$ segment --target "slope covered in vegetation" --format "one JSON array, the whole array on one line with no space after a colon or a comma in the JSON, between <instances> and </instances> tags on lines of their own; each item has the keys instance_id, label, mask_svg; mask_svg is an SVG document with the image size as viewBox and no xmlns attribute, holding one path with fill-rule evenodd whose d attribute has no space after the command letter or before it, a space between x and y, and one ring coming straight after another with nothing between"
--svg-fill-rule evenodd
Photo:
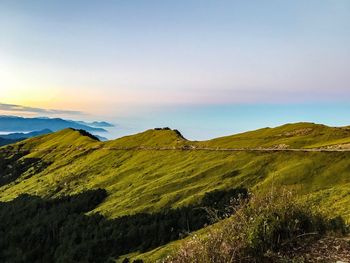
<instances>
[{"instance_id":1,"label":"slope covered in vegetation","mask_svg":"<svg viewBox=\"0 0 350 263\"><path fill-rule=\"evenodd\" d=\"M288 148L311 148L331 146L350 143L350 127L330 127L325 125L310 123L297 123L293 124L288 124L275 128L265 128L254 131L224 137L202 142L203 145L219 147L234 148L263 148L272 147L279 148L277 147Z\"/></svg>"},{"instance_id":2,"label":"slope covered in vegetation","mask_svg":"<svg viewBox=\"0 0 350 263\"><path fill-rule=\"evenodd\" d=\"M344 221L340 217L330 218L315 210L311 210L308 206L294 198L291 192L281 191L263 196L254 196L248 201L244 200L236 210L234 214L226 220L221 222L216 228L211 227L203 234L199 236L195 235L190 238L185 242L171 255L165 258L164 263L189 263L193 262L204 263L211 262L215 263L238 262L318 262L336 262L334 261L321 261L328 253L323 253L316 258L310 258L308 254L299 252L303 247L315 244L315 241L327 234L332 235L343 236L347 231ZM344 259L349 259L349 257L335 251L335 257L338 253Z\"/></svg>"},{"instance_id":3,"label":"slope covered in vegetation","mask_svg":"<svg viewBox=\"0 0 350 263\"><path fill-rule=\"evenodd\" d=\"M349 211L345 207L350 204L350 199L347 194L350 184L349 169L350 163L349 152L235 152L176 149L172 150L146 149L128 149L137 146L168 147L204 144L220 147L223 141L230 143L245 141L241 138L266 138L270 145L278 143L271 140L271 134L280 134L287 131L285 140L293 141L304 140L306 135L313 139L309 144L302 143L305 148L317 143L325 145L336 140L350 141L347 128L331 128L318 125L302 123L243 134L230 139L226 137L204 142L191 142L186 140L176 132L171 130L151 130L138 134L103 143L81 133L80 131L69 129L52 134L31 139L6 147L1 148L1 160L6 160L7 165L11 165L11 158L18 152L26 153L18 160L13 159L15 163L34 158L41 168L45 163L45 169L37 169L35 165L27 167L16 180L1 187L0 200L10 200L22 193L35 194L43 197L77 193L89 189L102 188L108 190L108 198L95 210L109 217L115 217L140 212L156 211L165 207L177 207L199 200L205 193L217 189L225 189L241 186L257 191L265 191L281 185L295 188L301 194L311 194L315 200L326 208L328 207L348 218L350 217ZM306 130L305 126L314 128L314 133L320 137L300 134L301 127Z\"/></svg>"},{"instance_id":4,"label":"slope covered in vegetation","mask_svg":"<svg viewBox=\"0 0 350 263\"><path fill-rule=\"evenodd\" d=\"M80 193L94 189L105 189L108 196L87 212L90 216L98 212L108 220L143 213L158 213L168 209L187 207L200 202L205 194L217 190L226 190L239 187L243 187L256 194L262 194L281 187L292 188L300 200L305 200L312 206L317 207L333 216L342 215L345 219L350 220L350 198L349 194L350 184L350 151L283 151L283 149L303 149L307 148L344 149L350 141L350 131L348 127L336 128L307 123L297 123L274 128L267 128L251 132L200 142L187 141L178 131L167 129L156 129L106 142L101 142L89 134L79 130L67 129L51 134L29 139L18 143L0 148L0 198L1 202L10 201L23 193L46 199L59 198ZM241 151L230 151L219 149L236 148ZM267 149L281 149L277 151L263 151ZM262 150L248 151L253 148Z\"/></svg>"},{"instance_id":5,"label":"slope covered in vegetation","mask_svg":"<svg viewBox=\"0 0 350 263\"><path fill-rule=\"evenodd\" d=\"M97 214L87 216L85 213L91 210L106 198L107 194L105 190L97 189L88 191L75 195L48 199L27 195L21 195L12 201L0 203L0 262L106 262L127 253L138 251L145 251L158 247L178 238L186 233L197 230L211 223L210 219L203 207L224 211L230 204L229 200L239 196L247 198L247 191L243 189L234 189L230 191L223 191L206 194L205 198L200 203L193 205L176 209L167 209L157 213L141 213L117 218L111 220Z\"/></svg>"}]
</instances>

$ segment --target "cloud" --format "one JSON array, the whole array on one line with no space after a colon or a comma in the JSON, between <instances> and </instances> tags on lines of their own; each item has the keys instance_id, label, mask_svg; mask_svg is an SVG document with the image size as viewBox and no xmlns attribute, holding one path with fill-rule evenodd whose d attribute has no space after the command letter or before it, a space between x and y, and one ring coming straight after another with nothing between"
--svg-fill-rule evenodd
<instances>
[{"instance_id":1,"label":"cloud","mask_svg":"<svg viewBox=\"0 0 350 263\"><path fill-rule=\"evenodd\" d=\"M18 113L35 114L56 115L82 115L85 113L78 111L67 110L49 109L31 107L20 105L10 104L0 103L0 114L2 112L1 111L8 112Z\"/></svg>"}]
</instances>

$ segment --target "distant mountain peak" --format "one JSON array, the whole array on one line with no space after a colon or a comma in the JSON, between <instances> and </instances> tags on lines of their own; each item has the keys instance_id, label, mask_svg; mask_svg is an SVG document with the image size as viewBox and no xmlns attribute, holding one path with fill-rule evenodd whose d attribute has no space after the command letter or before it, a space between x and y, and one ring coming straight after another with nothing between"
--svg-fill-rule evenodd
<instances>
[{"instance_id":1,"label":"distant mountain peak","mask_svg":"<svg viewBox=\"0 0 350 263\"><path fill-rule=\"evenodd\" d=\"M84 122L70 120L66 120L61 118L57 118L37 117L32 118L13 116L0 116L0 131L11 132L27 132L48 129L55 132L67 128L82 129L91 132L107 132L107 130L101 127L94 126ZM102 122L101 121L101 125L105 125L106 128L108 123Z\"/></svg>"},{"instance_id":2,"label":"distant mountain peak","mask_svg":"<svg viewBox=\"0 0 350 263\"><path fill-rule=\"evenodd\" d=\"M19 141L22 140L38 136L48 134L53 132L49 129L42 129L44 130L29 132L25 133L21 133L17 132L18 133L12 133L4 135L0 135L0 138L4 139L13 140Z\"/></svg>"}]
</instances>

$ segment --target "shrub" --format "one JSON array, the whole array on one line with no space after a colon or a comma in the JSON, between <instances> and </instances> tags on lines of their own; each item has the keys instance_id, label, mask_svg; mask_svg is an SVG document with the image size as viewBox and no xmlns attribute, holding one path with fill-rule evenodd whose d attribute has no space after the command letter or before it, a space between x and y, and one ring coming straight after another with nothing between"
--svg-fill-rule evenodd
<instances>
[{"instance_id":1,"label":"shrub","mask_svg":"<svg viewBox=\"0 0 350 263\"><path fill-rule=\"evenodd\" d=\"M209 230L209 234L201 238L194 236L187 242L173 255L166 258L163 262L172 263L200 262L206 263L213 262L218 263L223 262L261 262L265 258L272 253L279 252L290 249L303 243L316 239L330 231L335 232L344 233L345 229L345 222L339 217L330 220L322 214L318 212L313 211L307 206L298 202L290 192L282 191L281 192L261 197L256 196L252 196L249 201L243 200L239 207L231 217L221 223L220 226L213 227Z\"/></svg>"}]
</instances>

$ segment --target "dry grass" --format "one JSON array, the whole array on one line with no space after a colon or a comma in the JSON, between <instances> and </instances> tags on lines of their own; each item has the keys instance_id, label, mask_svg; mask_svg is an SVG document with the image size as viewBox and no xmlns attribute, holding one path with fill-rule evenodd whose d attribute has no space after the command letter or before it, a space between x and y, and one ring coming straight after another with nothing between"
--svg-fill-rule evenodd
<instances>
[{"instance_id":1,"label":"dry grass","mask_svg":"<svg viewBox=\"0 0 350 263\"><path fill-rule=\"evenodd\" d=\"M270 194L263 197L252 196L250 202L242 201L233 216L222 223L220 228L211 229L205 237L200 237L195 235L176 252L162 261L164 263L187 263L191 262L202 263L255 262L270 262L275 256L281 252L285 252L308 242L314 241L321 237L328 232L344 233L345 229L345 223L340 219L328 219L320 213L313 211L305 205L295 201L293 194L291 192L283 191L276 194Z\"/></svg>"}]
</instances>

